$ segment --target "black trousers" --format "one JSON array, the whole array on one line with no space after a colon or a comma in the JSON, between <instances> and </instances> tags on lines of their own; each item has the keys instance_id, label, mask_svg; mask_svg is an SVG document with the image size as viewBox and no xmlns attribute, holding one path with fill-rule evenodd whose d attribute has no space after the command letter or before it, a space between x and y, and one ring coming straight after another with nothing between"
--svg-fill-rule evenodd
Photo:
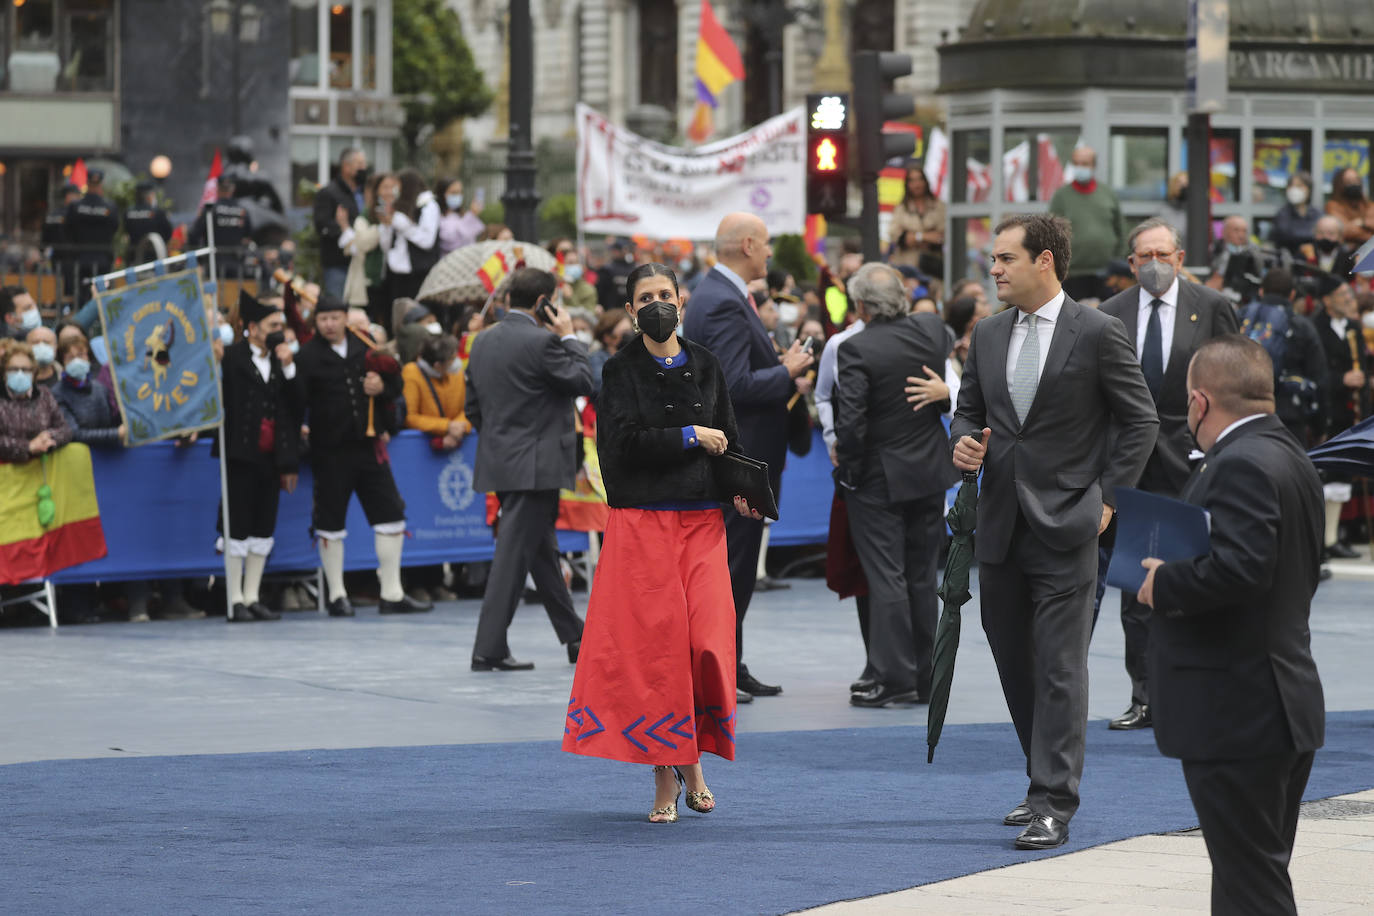
<instances>
[{"instance_id":1,"label":"black trousers","mask_svg":"<svg viewBox=\"0 0 1374 916\"><path fill-rule=\"evenodd\" d=\"M1182 766L1191 799L1198 816L1213 869L1211 903L1213 916L1289 916L1297 913L1288 867L1293 851L1300 802L1312 767L1314 752L1294 752L1253 759L1218 761L1183 761Z\"/></svg>"},{"instance_id":2,"label":"black trousers","mask_svg":"<svg viewBox=\"0 0 1374 916\"><path fill-rule=\"evenodd\" d=\"M276 527L280 490L280 472L269 462L247 462L228 459L226 463L230 522L230 539L239 541L251 538L272 538ZM217 517L217 530L222 531L223 512Z\"/></svg>"},{"instance_id":3,"label":"black trousers","mask_svg":"<svg viewBox=\"0 0 1374 916\"><path fill-rule=\"evenodd\" d=\"M313 527L315 531L342 531L346 529L347 510L350 498L356 493L369 524L375 525L405 521L405 505L396 486L390 464L378 463L373 440L368 439L332 447L319 448L314 451Z\"/></svg>"},{"instance_id":4,"label":"black trousers","mask_svg":"<svg viewBox=\"0 0 1374 916\"><path fill-rule=\"evenodd\" d=\"M764 527L763 522L739 515L732 504L724 509L728 563L736 616L736 656L738 665L743 666L742 625L754 592L757 576L757 568ZM776 499L780 499L781 468L770 467L770 481Z\"/></svg>"},{"instance_id":5,"label":"black trousers","mask_svg":"<svg viewBox=\"0 0 1374 916\"><path fill-rule=\"evenodd\" d=\"M869 669L879 682L895 690L929 692L932 678L932 656L937 619L936 578L944 506L942 494L907 502L891 502L885 482L879 479L846 495L851 535L869 584L867 652Z\"/></svg>"},{"instance_id":6,"label":"black trousers","mask_svg":"<svg viewBox=\"0 0 1374 916\"><path fill-rule=\"evenodd\" d=\"M526 574L532 575L538 593L560 642L565 644L582 639L583 621L576 613L560 566L555 527L558 514L559 494L557 490L499 492L501 511L494 553L480 612L473 652L474 657L502 659L511 655L507 639L507 631L523 593Z\"/></svg>"},{"instance_id":7,"label":"black trousers","mask_svg":"<svg viewBox=\"0 0 1374 916\"><path fill-rule=\"evenodd\" d=\"M982 620L1016 732L1027 759L1028 803L1033 812L1067 822L1077 810L1084 755L1088 701L1087 655L1096 582L1098 544L1096 537L1069 551L1056 551L1038 540L1019 513L1008 552L1002 563L979 563L979 577Z\"/></svg>"}]
</instances>

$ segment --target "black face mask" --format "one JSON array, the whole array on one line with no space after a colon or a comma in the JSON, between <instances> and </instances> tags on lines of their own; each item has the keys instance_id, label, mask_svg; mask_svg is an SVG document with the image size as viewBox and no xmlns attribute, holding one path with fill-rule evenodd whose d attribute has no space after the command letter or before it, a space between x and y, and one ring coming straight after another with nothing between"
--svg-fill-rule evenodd
<instances>
[{"instance_id":1,"label":"black face mask","mask_svg":"<svg viewBox=\"0 0 1374 916\"><path fill-rule=\"evenodd\" d=\"M1336 250L1339 245L1339 241L1335 239L1323 238L1315 241L1316 247L1324 253L1330 253Z\"/></svg>"},{"instance_id":2,"label":"black face mask","mask_svg":"<svg viewBox=\"0 0 1374 916\"><path fill-rule=\"evenodd\" d=\"M1359 184L1352 184L1347 186L1343 189L1343 193L1346 198L1352 200L1359 200L1363 195L1363 191Z\"/></svg>"},{"instance_id":3,"label":"black face mask","mask_svg":"<svg viewBox=\"0 0 1374 916\"><path fill-rule=\"evenodd\" d=\"M1189 434L1194 449L1200 452L1205 452L1197 438L1197 431L1205 418L1206 412L1205 410L1198 418L1196 426L1189 425L1185 418L1185 425ZM1200 394L1199 396L1207 405L1207 409L1210 409L1210 403L1206 396Z\"/></svg>"},{"instance_id":4,"label":"black face mask","mask_svg":"<svg viewBox=\"0 0 1374 916\"><path fill-rule=\"evenodd\" d=\"M369 174L367 168L362 168L355 172L352 182L353 186L360 189L366 185Z\"/></svg>"},{"instance_id":5,"label":"black face mask","mask_svg":"<svg viewBox=\"0 0 1374 916\"><path fill-rule=\"evenodd\" d=\"M678 311L672 303L657 301L640 308L636 315L636 320L644 333L657 342L664 343L674 334L678 321Z\"/></svg>"},{"instance_id":6,"label":"black face mask","mask_svg":"<svg viewBox=\"0 0 1374 916\"><path fill-rule=\"evenodd\" d=\"M268 334L265 339L265 348L269 353L274 352L276 348L285 342L284 332L279 330Z\"/></svg>"}]
</instances>

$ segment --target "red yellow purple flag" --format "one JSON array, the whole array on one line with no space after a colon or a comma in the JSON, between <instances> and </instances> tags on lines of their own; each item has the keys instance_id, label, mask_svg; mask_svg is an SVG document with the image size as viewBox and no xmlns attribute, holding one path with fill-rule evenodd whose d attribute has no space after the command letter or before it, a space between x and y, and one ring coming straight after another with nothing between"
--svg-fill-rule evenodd
<instances>
[{"instance_id":1,"label":"red yellow purple flag","mask_svg":"<svg viewBox=\"0 0 1374 916\"><path fill-rule=\"evenodd\" d=\"M697 101L693 119L687 133L692 142L700 143L708 139L714 130L712 113L719 103L720 92L731 83L744 78L745 74L740 52L728 33L716 18L709 0L702 0L700 25L696 54L696 79Z\"/></svg>"},{"instance_id":2,"label":"red yellow purple flag","mask_svg":"<svg viewBox=\"0 0 1374 916\"><path fill-rule=\"evenodd\" d=\"M504 253L498 250L494 252L481 266L477 271L478 277L489 294L493 292L500 284L509 272L508 266Z\"/></svg>"},{"instance_id":3,"label":"red yellow purple flag","mask_svg":"<svg viewBox=\"0 0 1374 916\"><path fill-rule=\"evenodd\" d=\"M804 241L807 252L819 263L824 263L828 230L828 224L823 214L811 214L807 216L804 228Z\"/></svg>"}]
</instances>

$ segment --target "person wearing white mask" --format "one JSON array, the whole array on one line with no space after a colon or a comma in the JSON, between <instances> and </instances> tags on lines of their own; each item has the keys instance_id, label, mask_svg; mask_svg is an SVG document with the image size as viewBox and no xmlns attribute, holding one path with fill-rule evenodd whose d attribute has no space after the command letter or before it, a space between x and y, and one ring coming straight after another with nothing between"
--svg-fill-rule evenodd
<instances>
[{"instance_id":1,"label":"person wearing white mask","mask_svg":"<svg viewBox=\"0 0 1374 916\"><path fill-rule=\"evenodd\" d=\"M1120 258L1125 252L1126 231L1120 204L1113 190L1095 177L1096 155L1091 147L1079 146L1072 153L1070 167L1065 171L1070 182L1057 190L1051 199L1049 210L1051 214L1063 217L1070 222L1073 234L1073 254L1063 286L1067 295L1076 300L1088 298L1104 298L1100 276L1113 258Z\"/></svg>"},{"instance_id":2,"label":"person wearing white mask","mask_svg":"<svg viewBox=\"0 0 1374 916\"><path fill-rule=\"evenodd\" d=\"M0 288L0 339L8 338L23 340L28 333L41 324L41 316L36 301L26 288L18 286L6 286Z\"/></svg>"},{"instance_id":3,"label":"person wearing white mask","mask_svg":"<svg viewBox=\"0 0 1374 916\"><path fill-rule=\"evenodd\" d=\"M53 394L46 387L34 385L35 364L31 347L24 343L11 341L0 349L0 419L0 461L20 464L47 453L71 441L72 433Z\"/></svg>"},{"instance_id":4,"label":"person wearing white mask","mask_svg":"<svg viewBox=\"0 0 1374 916\"><path fill-rule=\"evenodd\" d=\"M1290 177L1286 192L1287 201L1275 215L1270 239L1276 246L1286 249L1296 257L1306 260L1315 260L1315 227L1323 213L1311 205L1312 176L1308 172L1299 170Z\"/></svg>"},{"instance_id":5,"label":"person wearing white mask","mask_svg":"<svg viewBox=\"0 0 1374 916\"><path fill-rule=\"evenodd\" d=\"M597 294L594 286L585 279L585 269L576 250L570 247L563 247L559 252L562 257L562 270L560 278L560 285L564 302L571 310L595 314L598 304ZM590 339L585 342L590 344Z\"/></svg>"},{"instance_id":6,"label":"person wearing white mask","mask_svg":"<svg viewBox=\"0 0 1374 916\"><path fill-rule=\"evenodd\" d=\"M442 179L435 184L434 194L442 212L439 225L438 242L440 253L445 254L474 243L486 228L479 216L483 207L481 201L474 199L469 203L464 194L464 186L461 180Z\"/></svg>"},{"instance_id":7,"label":"person wearing white mask","mask_svg":"<svg viewBox=\"0 0 1374 916\"><path fill-rule=\"evenodd\" d=\"M89 351L84 339L72 339L60 345L58 358L62 367L60 382L52 391L72 430L73 440L93 445L116 447L122 445L126 430L118 412L111 410L105 387L93 377Z\"/></svg>"},{"instance_id":8,"label":"person wearing white mask","mask_svg":"<svg viewBox=\"0 0 1374 916\"><path fill-rule=\"evenodd\" d=\"M59 374L55 365L57 345L57 338L53 329L39 325L28 332L24 340L32 347L36 369L34 378L35 384L52 389L57 385Z\"/></svg>"},{"instance_id":9,"label":"person wearing white mask","mask_svg":"<svg viewBox=\"0 0 1374 916\"><path fill-rule=\"evenodd\" d=\"M442 326L429 308L409 298L401 298L392 303L391 329L396 345L396 353L401 363L406 364L413 362L419 354L426 343L443 333Z\"/></svg>"}]
</instances>

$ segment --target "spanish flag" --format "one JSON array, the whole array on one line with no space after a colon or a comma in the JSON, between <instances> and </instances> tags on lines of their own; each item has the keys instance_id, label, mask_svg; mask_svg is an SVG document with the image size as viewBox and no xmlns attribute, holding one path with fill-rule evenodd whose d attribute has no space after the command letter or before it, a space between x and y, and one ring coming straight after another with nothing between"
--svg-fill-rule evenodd
<instances>
[{"instance_id":1,"label":"spanish flag","mask_svg":"<svg viewBox=\"0 0 1374 916\"><path fill-rule=\"evenodd\" d=\"M107 549L97 505L90 450L85 444L70 443L48 455L46 461L36 459L20 464L0 464L0 586L46 577L59 570L106 556Z\"/></svg>"},{"instance_id":2,"label":"spanish flag","mask_svg":"<svg viewBox=\"0 0 1374 916\"><path fill-rule=\"evenodd\" d=\"M504 253L496 250L481 266L477 271L478 277L489 294L496 289L509 273L509 269Z\"/></svg>"},{"instance_id":3,"label":"spanish flag","mask_svg":"<svg viewBox=\"0 0 1374 916\"><path fill-rule=\"evenodd\" d=\"M823 214L811 214L806 217L804 228L804 244L809 255L819 263L824 263L826 251L826 242L828 231L828 224Z\"/></svg>"},{"instance_id":4,"label":"spanish flag","mask_svg":"<svg viewBox=\"0 0 1374 916\"><path fill-rule=\"evenodd\" d=\"M712 113L719 103L720 92L729 85L745 76L741 55L734 42L716 18L708 0L702 0L700 24L696 55L696 79L697 101L693 119L687 133L690 140L699 144L709 138L714 130Z\"/></svg>"}]
</instances>

